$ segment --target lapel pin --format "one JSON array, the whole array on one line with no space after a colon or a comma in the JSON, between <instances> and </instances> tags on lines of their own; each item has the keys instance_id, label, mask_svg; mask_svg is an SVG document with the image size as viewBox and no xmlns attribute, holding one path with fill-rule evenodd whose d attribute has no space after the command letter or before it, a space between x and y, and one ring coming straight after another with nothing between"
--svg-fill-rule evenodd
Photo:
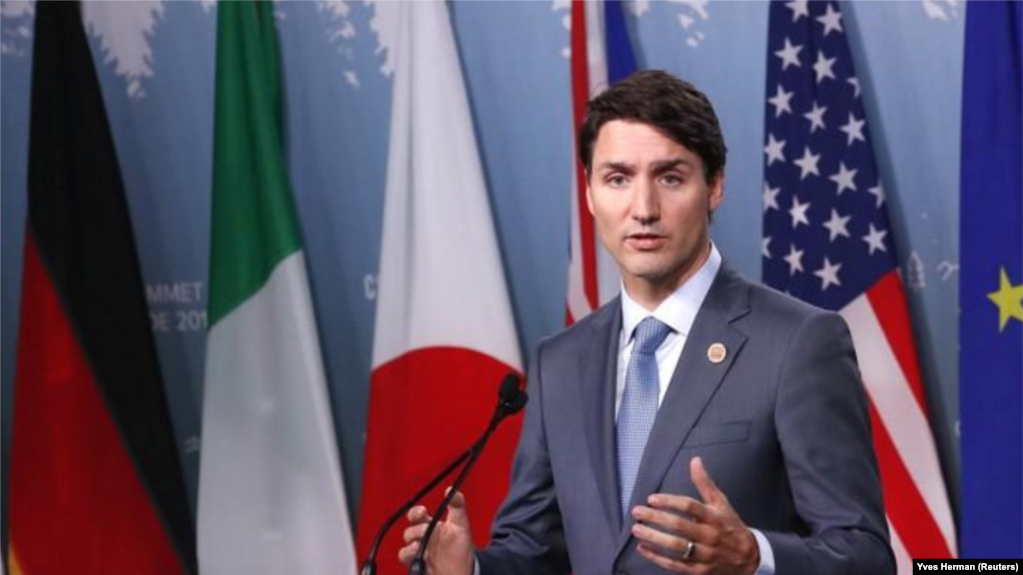
<instances>
[{"instance_id":1,"label":"lapel pin","mask_svg":"<svg viewBox=\"0 0 1023 575\"><path fill-rule=\"evenodd\" d=\"M720 341L712 344L708 347L707 354L708 359L713 363L718 364L725 360L727 353L726 347Z\"/></svg>"}]
</instances>

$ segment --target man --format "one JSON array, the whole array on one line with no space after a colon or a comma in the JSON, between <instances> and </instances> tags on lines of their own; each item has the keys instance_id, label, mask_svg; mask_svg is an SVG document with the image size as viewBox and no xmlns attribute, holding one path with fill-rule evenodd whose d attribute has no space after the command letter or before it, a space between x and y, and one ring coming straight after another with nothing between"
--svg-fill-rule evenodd
<instances>
[{"instance_id":1,"label":"man","mask_svg":"<svg viewBox=\"0 0 1023 575\"><path fill-rule=\"evenodd\" d=\"M460 493L429 544L428 567L434 575L633 574L660 573L878 575L894 573L866 402L848 329L840 317L742 279L725 264L709 237L710 218L723 199L726 150L715 113L705 94L664 72L644 70L594 98L579 137L579 151L586 168L589 206L602 241L621 269L622 295L574 326L540 343L529 372L530 397L508 497L495 522L491 546L475 552ZM400 559L407 563L416 554L428 517L424 507L412 509Z\"/></svg>"}]
</instances>

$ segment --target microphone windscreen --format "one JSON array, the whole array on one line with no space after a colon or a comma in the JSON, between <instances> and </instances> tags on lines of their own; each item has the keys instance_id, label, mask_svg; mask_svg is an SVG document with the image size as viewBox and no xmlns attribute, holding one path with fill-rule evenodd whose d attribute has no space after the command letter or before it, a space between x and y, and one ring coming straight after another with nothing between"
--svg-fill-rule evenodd
<instances>
[{"instance_id":1,"label":"microphone windscreen","mask_svg":"<svg viewBox=\"0 0 1023 575\"><path fill-rule=\"evenodd\" d=\"M528 396L527 392L520 390L518 395L510 402L508 412L509 410L509 414L514 414L519 412L524 408L528 401Z\"/></svg>"},{"instance_id":2,"label":"microphone windscreen","mask_svg":"<svg viewBox=\"0 0 1023 575\"><path fill-rule=\"evenodd\" d=\"M519 376L513 373L509 373L504 378L499 388L499 398L502 403L512 403L521 392L519 385Z\"/></svg>"}]
</instances>

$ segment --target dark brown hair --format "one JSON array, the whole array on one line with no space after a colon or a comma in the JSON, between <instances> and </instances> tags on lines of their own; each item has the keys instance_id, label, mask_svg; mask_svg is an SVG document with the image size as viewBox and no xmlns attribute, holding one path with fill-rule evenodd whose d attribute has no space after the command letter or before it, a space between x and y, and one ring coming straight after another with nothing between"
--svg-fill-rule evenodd
<instances>
[{"instance_id":1,"label":"dark brown hair","mask_svg":"<svg viewBox=\"0 0 1023 575\"><path fill-rule=\"evenodd\" d=\"M588 177L591 172L594 146L601 127L609 121L622 120L647 124L657 129L672 140L684 146L699 156L703 163L705 179L709 182L723 174L727 152L718 119L708 98L691 84L660 70L643 70L635 73L589 101L587 116L578 134L578 152Z\"/></svg>"}]
</instances>

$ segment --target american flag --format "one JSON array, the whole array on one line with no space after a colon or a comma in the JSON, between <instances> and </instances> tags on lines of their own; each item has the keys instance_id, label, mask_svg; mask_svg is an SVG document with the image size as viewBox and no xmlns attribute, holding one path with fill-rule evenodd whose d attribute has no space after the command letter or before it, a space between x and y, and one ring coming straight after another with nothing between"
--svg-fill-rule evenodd
<instances>
[{"instance_id":1,"label":"american flag","mask_svg":"<svg viewBox=\"0 0 1023 575\"><path fill-rule=\"evenodd\" d=\"M836 2L771 2L770 12L766 109L765 113L762 258L765 283L818 306L840 312L851 329L869 399L875 446L881 470L887 515L900 575L913 572L910 558L946 558L956 555L955 529L930 425L903 285L899 274L884 190L875 159L865 115L860 84L849 49L842 13Z\"/></svg>"},{"instance_id":2,"label":"american flag","mask_svg":"<svg viewBox=\"0 0 1023 575\"><path fill-rule=\"evenodd\" d=\"M573 0L571 6L571 69L574 129L573 133L577 134L585 118L589 99L636 70L635 59L625 25L623 7L620 0L601 2ZM566 324L570 325L586 316L618 293L620 282L616 264L596 238L593 221L587 209L585 172L573 153L574 165L570 204L571 230L566 306Z\"/></svg>"}]
</instances>

